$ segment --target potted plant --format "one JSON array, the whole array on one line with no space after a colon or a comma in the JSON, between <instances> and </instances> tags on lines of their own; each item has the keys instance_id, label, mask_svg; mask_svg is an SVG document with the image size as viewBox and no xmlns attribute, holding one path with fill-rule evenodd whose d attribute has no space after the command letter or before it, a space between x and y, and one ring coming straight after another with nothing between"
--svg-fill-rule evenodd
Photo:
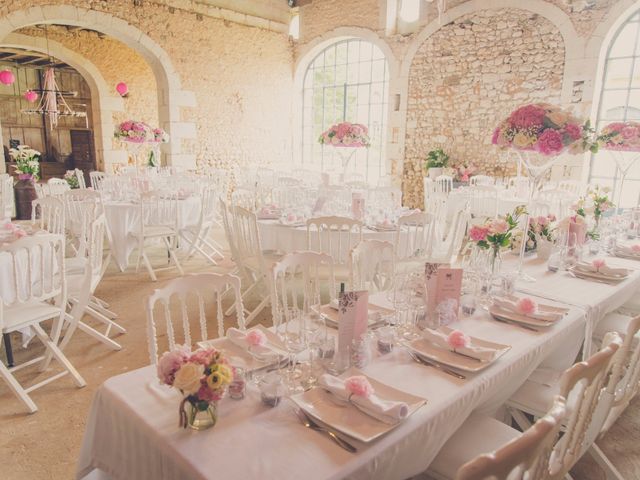
<instances>
[{"instance_id":1,"label":"potted plant","mask_svg":"<svg viewBox=\"0 0 640 480\"><path fill-rule=\"evenodd\" d=\"M9 151L11 159L17 164L14 166L18 179L14 187L16 202L16 218L20 220L26 220L31 219L32 207L31 203L37 196L34 184L39 178L39 160L41 153L33 149L26 145L20 145L16 148L13 148Z\"/></svg>"},{"instance_id":2,"label":"potted plant","mask_svg":"<svg viewBox=\"0 0 640 480\"><path fill-rule=\"evenodd\" d=\"M448 166L449 156L440 148L428 152L425 164L429 177L433 180L442 174L444 168Z\"/></svg>"}]
</instances>

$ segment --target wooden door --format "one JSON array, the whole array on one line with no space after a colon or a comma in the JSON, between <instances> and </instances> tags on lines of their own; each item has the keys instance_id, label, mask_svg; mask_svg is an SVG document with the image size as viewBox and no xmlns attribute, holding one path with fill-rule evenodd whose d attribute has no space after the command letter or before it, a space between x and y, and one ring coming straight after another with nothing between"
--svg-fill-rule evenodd
<instances>
[{"instance_id":1,"label":"wooden door","mask_svg":"<svg viewBox=\"0 0 640 480\"><path fill-rule=\"evenodd\" d=\"M73 160L73 168L78 168L84 171L86 184L89 185L89 173L97 168L96 167L92 132L88 130L70 130L72 156Z\"/></svg>"}]
</instances>

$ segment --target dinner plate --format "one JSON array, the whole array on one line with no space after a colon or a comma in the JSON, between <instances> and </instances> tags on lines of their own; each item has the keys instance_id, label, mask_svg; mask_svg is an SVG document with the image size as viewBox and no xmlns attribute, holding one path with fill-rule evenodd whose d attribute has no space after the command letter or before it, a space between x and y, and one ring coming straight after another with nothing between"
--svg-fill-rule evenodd
<instances>
[{"instance_id":1,"label":"dinner plate","mask_svg":"<svg viewBox=\"0 0 640 480\"><path fill-rule=\"evenodd\" d=\"M394 313L394 310L372 304L368 304L368 326L371 327L379 326L385 322L385 317ZM322 316L329 327L337 328L339 321L339 311L328 305L322 305L318 311L316 307L311 308Z\"/></svg>"},{"instance_id":2,"label":"dinner plate","mask_svg":"<svg viewBox=\"0 0 640 480\"><path fill-rule=\"evenodd\" d=\"M593 272L578 268L576 266L569 268L569 271L579 277L588 278L592 278L598 280L602 280L610 282L620 282L626 279L630 273L628 269L624 269L627 273L623 275L608 275L597 272Z\"/></svg>"},{"instance_id":3,"label":"dinner plate","mask_svg":"<svg viewBox=\"0 0 640 480\"><path fill-rule=\"evenodd\" d=\"M551 321L546 321L530 317L526 315L492 305L489 308L489 313L496 318L503 321L523 324L523 325L531 327L535 329L546 328L552 326L557 322Z\"/></svg>"},{"instance_id":4,"label":"dinner plate","mask_svg":"<svg viewBox=\"0 0 640 480\"><path fill-rule=\"evenodd\" d=\"M387 226L379 225L371 225L367 227L372 231L383 232L393 232L397 231L398 227L394 225Z\"/></svg>"},{"instance_id":5,"label":"dinner plate","mask_svg":"<svg viewBox=\"0 0 640 480\"><path fill-rule=\"evenodd\" d=\"M226 337L203 341L197 343L198 347L203 348L214 348L222 352L233 366L245 368L250 373L275 366L286 359L286 349L277 335L262 325L258 325L254 328L261 330L265 335L268 341L268 346L271 347L276 355L273 360L267 363L258 360L245 349L237 345Z\"/></svg>"},{"instance_id":6,"label":"dinner plate","mask_svg":"<svg viewBox=\"0 0 640 480\"><path fill-rule=\"evenodd\" d=\"M332 398L332 394L320 387L315 387L307 391L290 397L302 410L320 423L348 436L365 443L371 442L392 430L402 423L388 424L378 420L371 416L366 414L350 403L338 402ZM407 403L409 410L408 416L410 416L428 401L425 399L394 388L365 375L361 372L355 369L351 369L340 376L344 378L354 375L362 375L366 376L378 396L387 400L401 401Z\"/></svg>"},{"instance_id":7,"label":"dinner plate","mask_svg":"<svg viewBox=\"0 0 640 480\"><path fill-rule=\"evenodd\" d=\"M640 254L634 255L635 254L625 253L625 252L618 249L616 249L615 252L615 256L621 258L635 260L640 260Z\"/></svg>"},{"instance_id":8,"label":"dinner plate","mask_svg":"<svg viewBox=\"0 0 640 480\"><path fill-rule=\"evenodd\" d=\"M484 361L468 357L436 345L423 338L419 338L412 341L407 344L408 348L417 354L435 362L455 368L464 371L474 373L482 370L490 365L512 348L511 346L488 341L474 337L470 337L472 344L480 347L493 349L497 352L496 357L491 361ZM440 331L446 334L450 333L452 329L445 327L441 327Z\"/></svg>"}]
</instances>

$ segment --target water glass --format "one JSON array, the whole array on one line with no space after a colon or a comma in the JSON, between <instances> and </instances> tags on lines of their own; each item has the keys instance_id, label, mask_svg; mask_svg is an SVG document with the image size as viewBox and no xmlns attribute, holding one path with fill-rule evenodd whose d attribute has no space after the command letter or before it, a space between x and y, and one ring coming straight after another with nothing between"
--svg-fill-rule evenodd
<instances>
[{"instance_id":1,"label":"water glass","mask_svg":"<svg viewBox=\"0 0 640 480\"><path fill-rule=\"evenodd\" d=\"M274 407L278 405L281 399L286 395L287 389L282 377L276 372L271 372L261 379L258 385L260 392L262 403L270 407Z\"/></svg>"},{"instance_id":2,"label":"water glass","mask_svg":"<svg viewBox=\"0 0 640 480\"><path fill-rule=\"evenodd\" d=\"M375 334L377 342L376 343L378 352L383 355L390 353L393 349L395 344L395 333L394 329L388 326L377 329Z\"/></svg>"},{"instance_id":3,"label":"water glass","mask_svg":"<svg viewBox=\"0 0 640 480\"><path fill-rule=\"evenodd\" d=\"M234 367L234 373L233 380L228 388L230 398L236 400L240 400L245 397L246 387L246 373L244 368L238 367Z\"/></svg>"},{"instance_id":4,"label":"water glass","mask_svg":"<svg viewBox=\"0 0 640 480\"><path fill-rule=\"evenodd\" d=\"M461 296L460 304L461 310L463 315L468 317L473 316L476 310L476 300L475 296L471 293L466 293Z\"/></svg>"},{"instance_id":5,"label":"water glass","mask_svg":"<svg viewBox=\"0 0 640 480\"><path fill-rule=\"evenodd\" d=\"M517 272L508 272L501 275L500 279L501 283L502 295L507 297L513 295L515 291L515 286L517 278Z\"/></svg>"},{"instance_id":6,"label":"water glass","mask_svg":"<svg viewBox=\"0 0 640 480\"><path fill-rule=\"evenodd\" d=\"M563 257L561 252L558 251L551 254L548 260L547 267L550 272L556 273L562 268L563 264Z\"/></svg>"}]
</instances>

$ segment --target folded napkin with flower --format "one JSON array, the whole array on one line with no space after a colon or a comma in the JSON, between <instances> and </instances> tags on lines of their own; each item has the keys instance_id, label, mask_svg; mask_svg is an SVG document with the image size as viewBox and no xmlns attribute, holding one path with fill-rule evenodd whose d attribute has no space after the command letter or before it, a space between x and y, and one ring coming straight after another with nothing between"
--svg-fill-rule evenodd
<instances>
[{"instance_id":1,"label":"folded napkin with flower","mask_svg":"<svg viewBox=\"0 0 640 480\"><path fill-rule=\"evenodd\" d=\"M599 275L615 278L623 278L628 276L629 272L626 268L616 268L608 266L604 259L594 259L591 263L583 262L578 262L573 269L579 273L601 274Z\"/></svg>"},{"instance_id":2,"label":"folded napkin with flower","mask_svg":"<svg viewBox=\"0 0 640 480\"><path fill-rule=\"evenodd\" d=\"M353 376L343 380L337 377L327 374L323 374L318 381L320 387L332 394L339 400L343 402L349 402L364 413L378 420L388 424L394 424L406 418L409 413L409 407L407 403L403 402L383 399L376 395L373 388L365 376L359 375Z\"/></svg>"},{"instance_id":3,"label":"folded napkin with flower","mask_svg":"<svg viewBox=\"0 0 640 480\"><path fill-rule=\"evenodd\" d=\"M437 330L425 329L423 333L423 338L438 347L485 362L489 362L494 360L499 352L493 349L473 345L471 338L467 336L462 332L458 330L454 330L447 334Z\"/></svg>"},{"instance_id":4,"label":"folded napkin with flower","mask_svg":"<svg viewBox=\"0 0 640 480\"><path fill-rule=\"evenodd\" d=\"M244 331L234 328L230 328L227 332L227 338L237 346L255 355L268 355L273 354L273 350L268 345L268 340L265 334L260 329L256 328Z\"/></svg>"},{"instance_id":5,"label":"folded napkin with flower","mask_svg":"<svg viewBox=\"0 0 640 480\"><path fill-rule=\"evenodd\" d=\"M632 245L620 245L616 246L615 252L620 255L629 257L640 258L640 244L636 244Z\"/></svg>"},{"instance_id":6,"label":"folded napkin with flower","mask_svg":"<svg viewBox=\"0 0 640 480\"><path fill-rule=\"evenodd\" d=\"M537 320L548 322L554 322L560 320L565 312L565 310L547 306L539 305L532 299L528 297L518 298L494 298L494 306L506 311L515 313Z\"/></svg>"}]
</instances>

